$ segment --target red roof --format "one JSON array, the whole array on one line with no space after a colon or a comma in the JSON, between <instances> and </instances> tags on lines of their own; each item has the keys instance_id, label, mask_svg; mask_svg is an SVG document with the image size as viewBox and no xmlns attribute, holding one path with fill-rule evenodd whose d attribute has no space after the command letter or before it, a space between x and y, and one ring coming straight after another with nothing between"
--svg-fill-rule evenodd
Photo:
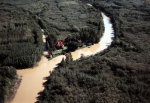
<instances>
[{"instance_id":1,"label":"red roof","mask_svg":"<svg viewBox=\"0 0 150 103\"><path fill-rule=\"evenodd\" d=\"M63 42L59 41L58 41L53 45L58 46L64 46Z\"/></svg>"}]
</instances>

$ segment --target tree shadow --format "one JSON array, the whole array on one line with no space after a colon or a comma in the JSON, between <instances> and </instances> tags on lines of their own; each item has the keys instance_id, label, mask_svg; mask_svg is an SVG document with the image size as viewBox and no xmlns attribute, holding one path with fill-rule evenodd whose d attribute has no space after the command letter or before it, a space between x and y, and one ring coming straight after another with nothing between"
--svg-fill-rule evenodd
<instances>
[{"instance_id":1,"label":"tree shadow","mask_svg":"<svg viewBox=\"0 0 150 103\"><path fill-rule=\"evenodd\" d=\"M44 51L47 51L46 42L43 43L44 49Z\"/></svg>"},{"instance_id":2,"label":"tree shadow","mask_svg":"<svg viewBox=\"0 0 150 103\"><path fill-rule=\"evenodd\" d=\"M36 97L37 99L38 100L34 103L41 103L39 102L44 100L43 97L44 93L45 92L41 91L38 93L38 97Z\"/></svg>"},{"instance_id":3,"label":"tree shadow","mask_svg":"<svg viewBox=\"0 0 150 103\"><path fill-rule=\"evenodd\" d=\"M39 92L38 91L38 96L36 98L37 101L34 103L39 103L44 100L44 90L43 90ZM47 81L42 84L45 90L45 86L47 85L48 81L48 76L46 77L42 78Z\"/></svg>"},{"instance_id":4,"label":"tree shadow","mask_svg":"<svg viewBox=\"0 0 150 103\"><path fill-rule=\"evenodd\" d=\"M34 103L39 103L43 101L44 99L44 94L45 96L44 91L43 89L42 91L38 92L38 96L36 98L37 101ZM45 88L48 83L48 81L50 78L51 72L50 75L42 78L44 79L42 80L46 80L46 81L42 83L44 84L42 84L44 88L45 90ZM55 67L53 71L58 70L58 67ZM60 63L56 64L59 65L59 64Z\"/></svg>"}]
</instances>

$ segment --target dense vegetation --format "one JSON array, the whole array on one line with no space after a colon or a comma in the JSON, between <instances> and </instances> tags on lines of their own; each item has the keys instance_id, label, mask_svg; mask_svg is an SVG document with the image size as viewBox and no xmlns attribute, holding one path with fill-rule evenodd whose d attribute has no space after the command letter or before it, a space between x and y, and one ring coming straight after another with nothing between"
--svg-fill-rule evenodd
<instances>
[{"instance_id":1,"label":"dense vegetation","mask_svg":"<svg viewBox=\"0 0 150 103\"><path fill-rule=\"evenodd\" d=\"M102 18L101 12L99 12L92 7L90 7L84 3L83 4L79 2L78 1L78 5L73 5L62 6L58 7L62 12L58 15L62 15L62 16L66 18L60 18L60 21L57 20L57 22L61 22L58 24L60 24L59 26L55 24L53 27L54 23L51 27L47 22L47 28L44 30L46 30L45 35L47 35L46 41L48 51L51 53L56 50L55 46L54 45L57 40L63 42L67 48L67 51L73 51L77 49L79 47L83 47L83 45L90 45L94 43L98 43L99 42L99 38L101 37L104 30ZM60 26L64 24L69 22L71 24L65 24L68 26L63 26L63 28ZM58 4L65 2L64 0L60 1L58 1ZM55 16L55 14L53 18L57 18ZM66 12L66 11L68 11L67 15ZM66 3L70 3L69 1ZM57 11L53 11L56 12L57 15ZM84 13L84 14L81 13L85 12ZM76 6L76 10L75 7L75 6ZM79 24L82 23L84 24ZM71 20L68 20L69 19ZM77 23L78 22L80 23ZM79 42L80 41L82 42Z\"/></svg>"},{"instance_id":2,"label":"dense vegetation","mask_svg":"<svg viewBox=\"0 0 150 103\"><path fill-rule=\"evenodd\" d=\"M4 3L0 3L0 50L0 97L0 103L4 103L8 98L10 94L13 94L13 92L15 85L13 84L15 84L19 85L16 83L17 79L16 68L25 68L32 67L37 64L37 63L40 59L43 52L43 44L41 30L42 24L38 21L42 21L39 19L35 19L34 16L30 15L29 14L29 13L18 7L14 6L10 4ZM44 29L44 24L43 27Z\"/></svg>"},{"instance_id":3,"label":"dense vegetation","mask_svg":"<svg viewBox=\"0 0 150 103\"><path fill-rule=\"evenodd\" d=\"M51 76L47 77L47 81L45 84L45 89L41 94L41 98L39 98L39 102L64 103L68 102L75 103L112 103L116 102L121 103L150 103L150 64L150 39L149 41L150 33L150 23L150 0L93 0L76 0L72 1L68 0L1 0L0 3L0 75L0 102L4 102L12 91L10 88L14 86L14 82L16 77L16 72L14 67L21 68L32 67L39 61L43 51L43 45L42 41L41 28L45 31L45 35L48 35L47 40L47 48L51 51L55 50L54 43L58 40L65 41L70 50L74 50L79 46L85 45L81 43L77 43L78 40L82 40L86 44L98 42L98 39L103 31L102 20L100 12L103 11L110 17L114 27L115 35L115 39L110 48L101 53L91 57L87 58L82 57L80 61L71 62L72 58L67 53L67 59L61 62L54 72L51 73ZM93 4L94 8L85 4L88 2ZM95 36L91 36L92 32Z\"/></svg>"},{"instance_id":4,"label":"dense vegetation","mask_svg":"<svg viewBox=\"0 0 150 103\"><path fill-rule=\"evenodd\" d=\"M18 0L0 0L0 15L1 13L0 22L0 67L7 66L12 66L18 69L21 68L27 68L35 66L40 59L43 51L42 33L40 29L44 29L44 34L47 35L46 42L48 51L51 52L56 50L54 45L57 40L61 40L64 41L69 50L74 50L83 45L83 43L78 43L78 39L83 41L85 43L94 43L98 42L101 35L103 31L103 24L100 11L99 13L92 8L86 5L76 1L72 4L71 0L66 2L64 0L60 1L50 0L41 0L43 1L35 0L24 0L26 1ZM7 88L13 86L13 79L9 81L12 82L11 86L7 84L2 83L2 87L5 88L2 94L3 95L1 100L6 100L9 94ZM70 61L69 55L66 61ZM7 80L7 76L2 78ZM68 38L69 42L64 39ZM70 41L68 37L72 38ZM68 48L72 46L74 48ZM83 36L86 35L86 38Z\"/></svg>"},{"instance_id":5,"label":"dense vegetation","mask_svg":"<svg viewBox=\"0 0 150 103\"><path fill-rule=\"evenodd\" d=\"M0 88L1 86L0 93L0 103L4 103L4 102L11 94L12 92L13 94L13 88L11 88L15 86L13 86L15 83L17 78L16 75L16 69L14 67L4 66L5 67L0 67Z\"/></svg>"},{"instance_id":6,"label":"dense vegetation","mask_svg":"<svg viewBox=\"0 0 150 103\"><path fill-rule=\"evenodd\" d=\"M65 40L66 45L68 45L73 42L78 43L78 40L81 40L81 43L80 42L77 46L81 46L81 44L82 42L82 45L85 44L87 45L88 43L95 44L93 43L98 43L99 41L99 39L102 35L104 30L104 26L101 13L99 12L95 12L92 14L91 12L90 17L88 23L91 25L93 25L88 28L80 28L80 30L78 30L78 34L74 35L68 36ZM89 10L88 12L90 12ZM70 47L69 45L68 47Z\"/></svg>"},{"instance_id":7,"label":"dense vegetation","mask_svg":"<svg viewBox=\"0 0 150 103\"><path fill-rule=\"evenodd\" d=\"M149 21L150 23L150 9L149 0L135 0L131 1L125 0L96 0L93 4L95 8L99 9L103 11L110 17L114 27L115 35L115 39L112 44L110 48L109 48L103 52L91 57L87 58L82 57L82 59L77 61L66 63L63 59L57 68L53 71L49 77L47 77L47 82L44 83L45 88L40 97L39 98L39 103L100 103L150 103L150 70L149 66L150 62L150 47L149 43L150 43L149 37L150 37L149 31L150 26ZM83 2L86 0L82 0Z\"/></svg>"},{"instance_id":8,"label":"dense vegetation","mask_svg":"<svg viewBox=\"0 0 150 103\"><path fill-rule=\"evenodd\" d=\"M1 20L0 25L0 59L1 57L0 64L2 66L13 66L18 68L22 68L31 67L35 65L40 59L43 51L43 45L41 32L40 27L32 17L21 10L17 10L19 9L15 7L10 5L4 4L0 4L0 11L1 15L0 20Z\"/></svg>"}]
</instances>

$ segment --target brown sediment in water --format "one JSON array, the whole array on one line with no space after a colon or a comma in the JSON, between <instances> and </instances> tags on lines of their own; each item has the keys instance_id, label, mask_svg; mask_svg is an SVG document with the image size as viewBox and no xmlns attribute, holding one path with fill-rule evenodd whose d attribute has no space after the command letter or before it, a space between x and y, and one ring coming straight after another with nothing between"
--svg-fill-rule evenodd
<instances>
[{"instance_id":1,"label":"brown sediment in water","mask_svg":"<svg viewBox=\"0 0 150 103\"><path fill-rule=\"evenodd\" d=\"M76 52L71 52L71 53L73 60L76 60L79 56L79 50L76 50Z\"/></svg>"},{"instance_id":2,"label":"brown sediment in water","mask_svg":"<svg viewBox=\"0 0 150 103\"><path fill-rule=\"evenodd\" d=\"M20 85L20 86L17 91L15 97L12 101L12 103L32 103L38 100L37 99L36 97L38 97L38 92L42 91L44 88L42 84L43 83L47 80L44 79L44 77L49 76L49 71L51 71L56 67L58 63L60 63L63 57L66 58L62 55L61 55L57 57L52 59L53 60L48 61L46 57L44 56L42 56L41 60L36 67L32 68L25 69L21 70L17 70L17 74L20 76L24 76L22 77L22 81ZM82 52L83 53L87 53L85 52L89 51L89 48L85 48L81 49L71 53L73 58L73 60L79 59L77 58L81 57ZM94 47L91 46L90 48L94 48L94 52L96 50L97 46L100 46L98 45L94 45ZM44 55L48 54L46 53L48 52L44 52ZM91 50L90 52L92 53ZM88 52L87 54L89 54Z\"/></svg>"},{"instance_id":3,"label":"brown sediment in water","mask_svg":"<svg viewBox=\"0 0 150 103\"><path fill-rule=\"evenodd\" d=\"M18 89L16 93L15 97L12 101L12 103L33 103L37 101L37 98L35 97L38 97L38 92L42 91L44 88L42 84L43 83L46 81L45 78L45 77L49 76L49 71L52 71L62 59L64 56L62 55L60 56L59 56L49 61L43 56L37 67L29 69L23 70L19 70L17 71L18 75L22 75L23 77L22 76L22 81L19 88Z\"/></svg>"},{"instance_id":4,"label":"brown sediment in water","mask_svg":"<svg viewBox=\"0 0 150 103\"><path fill-rule=\"evenodd\" d=\"M92 53L96 51L100 46L99 42L98 44L95 44L89 48L92 48L90 50Z\"/></svg>"},{"instance_id":5,"label":"brown sediment in water","mask_svg":"<svg viewBox=\"0 0 150 103\"><path fill-rule=\"evenodd\" d=\"M91 46L80 49L75 51L76 52L71 52L71 53L73 60L74 60L78 59L82 56L80 55L87 56L97 53L97 51L100 46L99 42L98 44L91 45Z\"/></svg>"}]
</instances>

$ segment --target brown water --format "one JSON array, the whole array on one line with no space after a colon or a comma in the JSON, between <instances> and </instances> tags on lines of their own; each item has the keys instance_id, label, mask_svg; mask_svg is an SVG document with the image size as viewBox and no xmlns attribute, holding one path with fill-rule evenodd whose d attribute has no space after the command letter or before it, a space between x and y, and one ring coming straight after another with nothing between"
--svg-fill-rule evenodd
<instances>
[{"instance_id":1,"label":"brown water","mask_svg":"<svg viewBox=\"0 0 150 103\"><path fill-rule=\"evenodd\" d=\"M44 89L43 85L42 85L45 81L45 77L49 76L49 71L51 71L56 67L58 63L60 63L63 57L65 58L65 56L63 55L58 56L49 61L47 59L45 56L47 53L48 52L44 52L41 60L36 67L22 70L17 70L17 74L20 76L22 76L22 80L20 85L12 102L13 103L33 103L37 101L38 93ZM81 57L81 53L82 54L85 56L93 55L107 48L106 44L111 43L112 40L109 39L112 37L113 30L112 29L112 24L109 23L109 18L107 17L102 13L103 17L104 25L105 27L105 31L101 40L98 44L95 44L89 47L84 48L71 53L73 58L73 60L75 60ZM45 37L43 34L43 42L45 42Z\"/></svg>"},{"instance_id":2,"label":"brown water","mask_svg":"<svg viewBox=\"0 0 150 103\"><path fill-rule=\"evenodd\" d=\"M18 70L17 69L17 73L19 76L23 76L22 79L21 83L14 98L12 103L32 103L36 102L36 97L38 96L38 92L42 91L43 89L42 83L46 82L45 81L44 77L49 76L49 71L51 71L56 67L57 63L59 63L63 57L62 55L60 56L59 56L49 61L43 56L42 57L42 58L37 67L34 67L34 69L30 68L32 69Z\"/></svg>"}]
</instances>

